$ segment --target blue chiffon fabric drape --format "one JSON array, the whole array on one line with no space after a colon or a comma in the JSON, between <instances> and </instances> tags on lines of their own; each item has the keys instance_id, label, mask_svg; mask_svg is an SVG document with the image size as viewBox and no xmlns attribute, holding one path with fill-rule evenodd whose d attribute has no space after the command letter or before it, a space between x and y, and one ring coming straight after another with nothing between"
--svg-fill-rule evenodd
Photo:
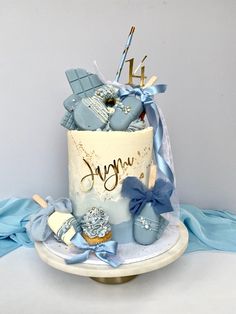
<instances>
[{"instance_id":1,"label":"blue chiffon fabric drape","mask_svg":"<svg viewBox=\"0 0 236 314\"><path fill-rule=\"evenodd\" d=\"M218 250L236 252L236 214L230 213L229 211L217 210L202 210L194 206L190 205L181 205L180 216L180 220L184 223L188 230L189 234L189 241L188 246L186 252L200 251L207 250Z\"/></svg>"},{"instance_id":2,"label":"blue chiffon fabric drape","mask_svg":"<svg viewBox=\"0 0 236 314\"><path fill-rule=\"evenodd\" d=\"M221 210L203 210L191 205L181 205L180 214L180 218L187 228L189 233L189 244L186 252L189 252L205 250L218 250L236 252L236 214ZM27 235L25 227L31 215L40 209L38 205L33 201L29 199L21 199L14 198L0 201L0 256L2 256L23 245L23 246L32 247L33 243Z\"/></svg>"},{"instance_id":3,"label":"blue chiffon fabric drape","mask_svg":"<svg viewBox=\"0 0 236 314\"><path fill-rule=\"evenodd\" d=\"M23 246L32 247L33 243L32 242L27 235L25 226L29 220L30 215L34 213L39 210L39 206L33 201L29 199L24 199L10 198L12 199L4 200L0 200L0 257L19 247L23 245Z\"/></svg>"}]
</instances>

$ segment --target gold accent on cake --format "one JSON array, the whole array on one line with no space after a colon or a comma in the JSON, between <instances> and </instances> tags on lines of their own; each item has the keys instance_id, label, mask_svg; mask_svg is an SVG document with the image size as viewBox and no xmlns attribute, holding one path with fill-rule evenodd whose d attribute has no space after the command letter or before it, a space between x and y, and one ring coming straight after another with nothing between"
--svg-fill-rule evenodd
<instances>
[{"instance_id":1,"label":"gold accent on cake","mask_svg":"<svg viewBox=\"0 0 236 314\"><path fill-rule=\"evenodd\" d=\"M144 177L144 173L142 172L139 177L139 179L143 179Z\"/></svg>"},{"instance_id":2,"label":"gold accent on cake","mask_svg":"<svg viewBox=\"0 0 236 314\"><path fill-rule=\"evenodd\" d=\"M81 180L81 185L83 185L83 181L88 178L91 178L91 184L90 188L89 186L87 191L89 191L93 188L95 176L98 176L104 183L104 187L107 191L111 191L115 189L117 186L119 182L119 174L121 169L123 170L127 168L128 166L132 166L134 162L134 157L130 158L128 156L127 161L123 161L121 160L123 159L119 158L108 165L103 166L103 170L102 167L98 166L94 169L92 169L92 167L89 162L85 159L83 157L83 160L87 166L90 173L84 176ZM113 178L114 180L113 185L109 189L108 185Z\"/></svg>"}]
</instances>

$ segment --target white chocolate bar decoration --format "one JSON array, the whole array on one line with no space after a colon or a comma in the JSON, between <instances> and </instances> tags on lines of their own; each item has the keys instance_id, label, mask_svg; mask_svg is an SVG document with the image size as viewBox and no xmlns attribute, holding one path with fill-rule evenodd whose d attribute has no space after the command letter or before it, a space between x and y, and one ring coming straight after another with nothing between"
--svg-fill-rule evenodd
<instances>
[{"instance_id":1,"label":"white chocolate bar decoration","mask_svg":"<svg viewBox=\"0 0 236 314\"><path fill-rule=\"evenodd\" d=\"M71 245L71 241L70 241L74 235L75 235L76 231L73 225L69 223L75 219L73 215L69 213L63 213L55 211L55 212L50 215L48 219L48 225L55 235L57 235L61 241L68 245ZM64 228L64 232L62 229L60 228Z\"/></svg>"},{"instance_id":2,"label":"white chocolate bar decoration","mask_svg":"<svg viewBox=\"0 0 236 314\"><path fill-rule=\"evenodd\" d=\"M74 229L75 218L72 214L68 213L64 213L55 211L48 218L48 225L55 235L62 241L67 245L71 245L70 241L75 234L76 232L75 227ZM46 201L40 196L36 194L31 198L43 208L46 208L48 205Z\"/></svg>"}]
</instances>

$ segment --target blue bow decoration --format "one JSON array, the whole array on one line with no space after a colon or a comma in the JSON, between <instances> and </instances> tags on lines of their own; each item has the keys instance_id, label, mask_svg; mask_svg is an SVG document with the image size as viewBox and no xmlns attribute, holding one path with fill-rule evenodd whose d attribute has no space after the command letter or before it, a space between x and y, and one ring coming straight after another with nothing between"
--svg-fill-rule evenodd
<instances>
[{"instance_id":1,"label":"blue bow decoration","mask_svg":"<svg viewBox=\"0 0 236 314\"><path fill-rule=\"evenodd\" d=\"M86 240L82 237L80 233L77 233L71 240L72 243L78 248L82 250L84 250L84 252L76 255L68 259L65 259L66 264L72 264L81 263L87 260L91 252L94 252L97 257L101 260L113 267L118 267L121 263L121 261L117 258L119 257L115 257L117 251L118 243L115 241L109 241L95 245L89 245Z\"/></svg>"},{"instance_id":2,"label":"blue bow decoration","mask_svg":"<svg viewBox=\"0 0 236 314\"><path fill-rule=\"evenodd\" d=\"M172 184L174 184L174 176L172 171L168 164L165 160L163 154L162 139L163 141L163 124L157 107L154 101L154 95L160 93L164 93L167 86L163 84L159 84L147 88L143 88L138 87L132 88L133 87L122 88L118 91L118 95L123 101L127 96L132 95L139 97L144 106L148 121L154 130L154 150L156 159L159 169Z\"/></svg>"},{"instance_id":3,"label":"blue bow decoration","mask_svg":"<svg viewBox=\"0 0 236 314\"><path fill-rule=\"evenodd\" d=\"M157 179L153 188L149 189L136 177L127 177L123 182L122 188L121 192L124 197L130 198L129 209L132 215L139 215L144 207L148 202L151 202L153 208L156 214L159 215L164 213L174 211L170 201L170 198L174 188L172 183L165 181L162 179Z\"/></svg>"},{"instance_id":4,"label":"blue bow decoration","mask_svg":"<svg viewBox=\"0 0 236 314\"><path fill-rule=\"evenodd\" d=\"M134 87L120 88L118 92L118 95L120 98L122 100L128 96L131 95L139 96L143 104L151 104L153 101L153 96L156 94L165 92L167 87L165 84L158 84L146 88Z\"/></svg>"},{"instance_id":5,"label":"blue bow decoration","mask_svg":"<svg viewBox=\"0 0 236 314\"><path fill-rule=\"evenodd\" d=\"M48 219L48 218L55 210L61 212L67 213L71 213L72 211L72 205L71 201L67 198L61 198L54 201L50 196L46 198L46 200L48 205L46 208L42 208L36 213L32 215L31 214L30 220L26 226L26 229L29 236L31 240L36 241L44 241L50 236L52 232L47 223Z\"/></svg>"}]
</instances>

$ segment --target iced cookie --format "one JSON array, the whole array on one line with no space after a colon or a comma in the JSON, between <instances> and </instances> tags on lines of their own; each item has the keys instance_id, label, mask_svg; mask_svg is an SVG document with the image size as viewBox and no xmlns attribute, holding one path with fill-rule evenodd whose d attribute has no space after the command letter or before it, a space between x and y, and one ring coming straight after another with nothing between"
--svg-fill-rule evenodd
<instances>
[{"instance_id":1,"label":"iced cookie","mask_svg":"<svg viewBox=\"0 0 236 314\"><path fill-rule=\"evenodd\" d=\"M93 207L83 216L81 221L82 235L84 238L90 245L94 245L100 243L105 242L111 239L112 235L111 228L111 226L109 222L109 216L100 208Z\"/></svg>"}]
</instances>

